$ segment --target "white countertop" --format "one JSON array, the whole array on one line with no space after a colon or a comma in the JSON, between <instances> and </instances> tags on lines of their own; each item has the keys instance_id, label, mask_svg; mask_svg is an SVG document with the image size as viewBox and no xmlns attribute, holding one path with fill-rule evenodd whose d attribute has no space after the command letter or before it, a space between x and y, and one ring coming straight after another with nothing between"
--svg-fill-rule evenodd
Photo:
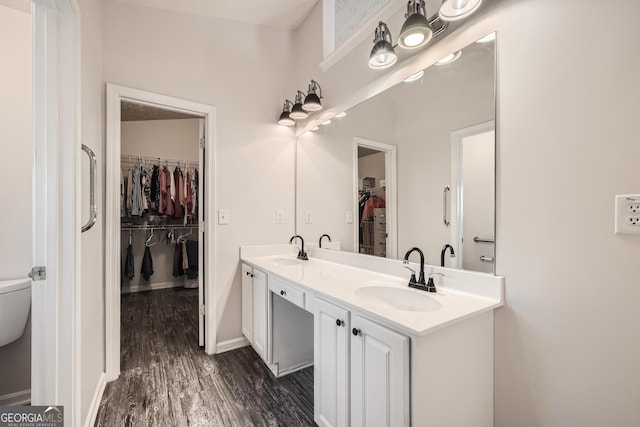
<instances>
[{"instance_id":1,"label":"white countertop","mask_svg":"<svg viewBox=\"0 0 640 427\"><path fill-rule=\"evenodd\" d=\"M504 278L478 273L477 293L469 290L474 290L474 273L465 272L457 277L454 273L440 280L437 293L431 293L407 287L409 274L406 270L406 277L396 276L311 257L308 261L297 262L294 255L287 254L280 255L244 256L242 261L266 273L275 275L293 283L303 290L310 291L316 296L332 301L347 308L355 309L394 326L400 331L413 336L421 336L465 319L496 308L503 305ZM400 288L418 294L427 295L439 303L441 307L432 311L408 311L395 308L384 307L356 294L357 289L374 285L381 285ZM395 260L380 260L389 263L401 263ZM463 280L468 283L454 283Z\"/></svg>"}]
</instances>

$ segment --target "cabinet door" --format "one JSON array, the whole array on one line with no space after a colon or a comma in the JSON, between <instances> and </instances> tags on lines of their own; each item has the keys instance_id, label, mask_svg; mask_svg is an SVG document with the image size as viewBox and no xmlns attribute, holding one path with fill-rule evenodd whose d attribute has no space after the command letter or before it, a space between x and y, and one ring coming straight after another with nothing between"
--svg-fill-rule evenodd
<instances>
[{"instance_id":1,"label":"cabinet door","mask_svg":"<svg viewBox=\"0 0 640 427\"><path fill-rule=\"evenodd\" d=\"M349 425L349 377L348 373L349 313L343 309L318 298L315 305L314 340L314 417L317 425L327 427L345 427Z\"/></svg>"},{"instance_id":2,"label":"cabinet door","mask_svg":"<svg viewBox=\"0 0 640 427\"><path fill-rule=\"evenodd\" d=\"M253 274L253 347L263 360L267 361L267 291L267 278L266 274L259 270L254 269Z\"/></svg>"},{"instance_id":3,"label":"cabinet door","mask_svg":"<svg viewBox=\"0 0 640 427\"><path fill-rule=\"evenodd\" d=\"M368 320L357 314L352 314L351 335L351 427L397 427L410 425L409 397L409 341L407 337Z\"/></svg>"},{"instance_id":4,"label":"cabinet door","mask_svg":"<svg viewBox=\"0 0 640 427\"><path fill-rule=\"evenodd\" d=\"M242 333L249 341L251 344L253 341L253 267L242 263Z\"/></svg>"}]
</instances>

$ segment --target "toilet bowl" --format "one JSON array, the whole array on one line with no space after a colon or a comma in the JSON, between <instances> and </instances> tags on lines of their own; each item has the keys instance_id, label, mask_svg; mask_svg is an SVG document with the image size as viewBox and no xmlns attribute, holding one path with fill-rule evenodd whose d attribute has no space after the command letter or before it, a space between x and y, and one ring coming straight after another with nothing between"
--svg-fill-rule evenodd
<instances>
[{"instance_id":1,"label":"toilet bowl","mask_svg":"<svg viewBox=\"0 0 640 427\"><path fill-rule=\"evenodd\" d=\"M10 343L16 340L22 336L28 319L31 302L31 280L27 278L23 279L0 281L0 347Z\"/></svg>"}]
</instances>

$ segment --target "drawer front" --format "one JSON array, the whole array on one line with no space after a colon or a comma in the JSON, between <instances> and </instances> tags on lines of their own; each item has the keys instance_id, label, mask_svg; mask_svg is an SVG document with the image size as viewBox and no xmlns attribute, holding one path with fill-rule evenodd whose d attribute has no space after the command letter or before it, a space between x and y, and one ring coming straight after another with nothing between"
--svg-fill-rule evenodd
<instances>
[{"instance_id":1,"label":"drawer front","mask_svg":"<svg viewBox=\"0 0 640 427\"><path fill-rule=\"evenodd\" d=\"M386 222L387 224L386 215L386 209L384 208L375 208L374 211L374 228L377 229L382 229L386 230Z\"/></svg>"},{"instance_id":2,"label":"drawer front","mask_svg":"<svg viewBox=\"0 0 640 427\"><path fill-rule=\"evenodd\" d=\"M274 280L269 280L269 290L287 300L300 308L305 309L305 294L304 292L281 281L277 279L272 279Z\"/></svg>"}]
</instances>

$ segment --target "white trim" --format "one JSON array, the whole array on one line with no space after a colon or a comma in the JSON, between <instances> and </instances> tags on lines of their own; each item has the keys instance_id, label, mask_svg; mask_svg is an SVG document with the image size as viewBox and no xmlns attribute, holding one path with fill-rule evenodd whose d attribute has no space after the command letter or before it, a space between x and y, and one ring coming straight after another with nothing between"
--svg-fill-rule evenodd
<instances>
[{"instance_id":1,"label":"white trim","mask_svg":"<svg viewBox=\"0 0 640 427\"><path fill-rule=\"evenodd\" d=\"M359 212L357 190L359 185L358 168L358 147L364 147L377 150L385 153L385 160L386 202L387 228L388 237L386 258L397 259L397 242L398 238L397 231L398 227L397 220L397 159L396 146L354 136L353 141L353 187L354 212ZM355 222L354 233L354 252L359 253L359 219Z\"/></svg>"},{"instance_id":2,"label":"white trim","mask_svg":"<svg viewBox=\"0 0 640 427\"><path fill-rule=\"evenodd\" d=\"M187 289L185 286L185 282L184 280L180 282L163 282L146 284L130 286L124 284L121 289L121 294L125 294L156 290L174 288L183 288Z\"/></svg>"},{"instance_id":3,"label":"white trim","mask_svg":"<svg viewBox=\"0 0 640 427\"><path fill-rule=\"evenodd\" d=\"M84 426L89 427L94 426L100 405L103 394L107 383L104 371L100 376L89 407L87 416L85 420Z\"/></svg>"},{"instance_id":4,"label":"white trim","mask_svg":"<svg viewBox=\"0 0 640 427\"><path fill-rule=\"evenodd\" d=\"M464 189L461 183L461 175L462 171L461 164L463 156L463 140L467 137L495 130L495 120L488 121L466 127L458 130L452 131L450 136L451 146L450 148L451 152L450 159L451 163L450 206L449 212L450 218L451 239L456 254L455 263L451 268L460 268L463 264L463 252L462 248L463 228L463 193ZM495 211L495 188L494 190L494 213Z\"/></svg>"},{"instance_id":5,"label":"white trim","mask_svg":"<svg viewBox=\"0 0 640 427\"><path fill-rule=\"evenodd\" d=\"M206 227L203 265L207 267L205 288L206 292L206 340L205 353L216 354L217 314L216 306L215 265L215 252L216 230L214 219L216 208L215 187L216 153L216 108L212 106L113 84L107 83L106 88L107 103L106 108L107 119L106 126L106 180L105 257L106 373L107 382L118 378L120 371L120 214L120 155L121 151L120 130L120 105L122 100L190 114L203 117L206 124L206 190L205 199L206 203L204 223Z\"/></svg>"},{"instance_id":6,"label":"white trim","mask_svg":"<svg viewBox=\"0 0 640 427\"><path fill-rule=\"evenodd\" d=\"M217 354L241 348L250 345L250 343L244 335L243 337L221 342L217 344Z\"/></svg>"},{"instance_id":7,"label":"white trim","mask_svg":"<svg viewBox=\"0 0 640 427\"><path fill-rule=\"evenodd\" d=\"M379 20L386 21L406 6L405 0L391 0L380 8L377 12L364 23L346 40L339 46L335 48L335 13L325 12L326 7L326 3L334 4L334 0L325 0L323 4L323 34L330 32L330 37L325 36L323 40L323 51L324 57L319 66L324 73L341 59L354 50L360 43L369 38L373 39L375 30ZM334 18L334 22L327 22L330 17ZM325 43L333 43L333 46L324 46ZM326 52L330 49L333 49L328 53ZM372 42L371 47L374 47Z\"/></svg>"},{"instance_id":8,"label":"white trim","mask_svg":"<svg viewBox=\"0 0 640 427\"><path fill-rule=\"evenodd\" d=\"M77 0L33 0L32 11L33 34L34 130L34 264L47 266L47 280L38 282L33 288L32 325L32 371L31 402L35 405L65 405L70 425L79 425L81 414L81 312L79 279L80 275L80 208L76 195L80 192L79 171L81 151L81 131L80 108L81 104L80 15Z\"/></svg>"},{"instance_id":9,"label":"white trim","mask_svg":"<svg viewBox=\"0 0 640 427\"><path fill-rule=\"evenodd\" d=\"M28 389L20 391L0 396L0 407L7 406L20 406L29 405L31 401L31 389Z\"/></svg>"}]
</instances>

